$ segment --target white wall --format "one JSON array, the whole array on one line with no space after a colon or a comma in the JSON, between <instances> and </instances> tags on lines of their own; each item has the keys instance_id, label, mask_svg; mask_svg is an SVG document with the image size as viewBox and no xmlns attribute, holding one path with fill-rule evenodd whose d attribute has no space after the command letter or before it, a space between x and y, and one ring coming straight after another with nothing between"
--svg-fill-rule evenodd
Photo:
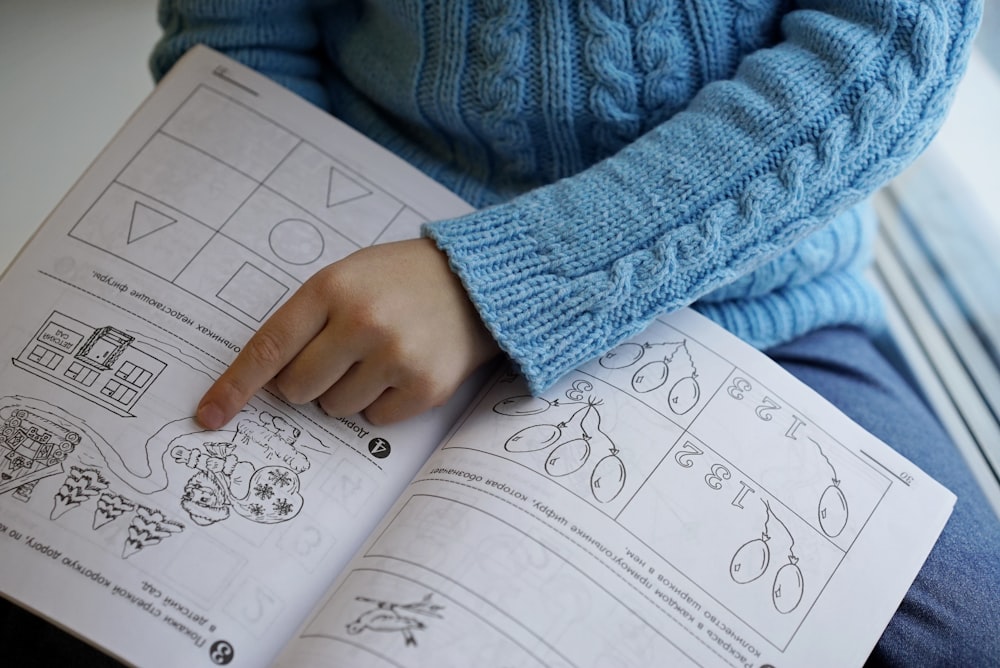
<instances>
[{"instance_id":1,"label":"white wall","mask_svg":"<svg viewBox=\"0 0 1000 668\"><path fill-rule=\"evenodd\" d=\"M1 271L151 89L152 83L145 60L159 34L155 0L0 0L0 267Z\"/></svg>"}]
</instances>

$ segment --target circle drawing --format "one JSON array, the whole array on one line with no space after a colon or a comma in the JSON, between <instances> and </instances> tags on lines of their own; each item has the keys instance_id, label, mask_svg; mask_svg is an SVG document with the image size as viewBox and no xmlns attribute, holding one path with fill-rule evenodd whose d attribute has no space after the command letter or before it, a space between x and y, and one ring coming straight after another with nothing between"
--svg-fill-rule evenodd
<instances>
[{"instance_id":1,"label":"circle drawing","mask_svg":"<svg viewBox=\"0 0 1000 668\"><path fill-rule=\"evenodd\" d=\"M286 219L276 224L272 229L269 235L269 242L271 249L276 256L287 263L295 265L308 265L319 259L323 253L325 244L323 236L316 226L307 221L299 219Z\"/></svg>"}]
</instances>

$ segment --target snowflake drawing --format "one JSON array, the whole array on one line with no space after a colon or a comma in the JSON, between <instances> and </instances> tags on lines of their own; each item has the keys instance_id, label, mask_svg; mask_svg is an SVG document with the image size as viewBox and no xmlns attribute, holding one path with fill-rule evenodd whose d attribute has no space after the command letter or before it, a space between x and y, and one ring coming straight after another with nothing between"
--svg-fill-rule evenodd
<instances>
[{"instance_id":1,"label":"snowflake drawing","mask_svg":"<svg viewBox=\"0 0 1000 668\"><path fill-rule=\"evenodd\" d=\"M268 474L270 483L278 487L286 487L292 484L292 478L289 470L271 470Z\"/></svg>"},{"instance_id":2,"label":"snowflake drawing","mask_svg":"<svg viewBox=\"0 0 1000 668\"><path fill-rule=\"evenodd\" d=\"M273 506L273 509L276 514L281 516L285 516L291 513L295 510L294 506L285 498L275 499Z\"/></svg>"}]
</instances>

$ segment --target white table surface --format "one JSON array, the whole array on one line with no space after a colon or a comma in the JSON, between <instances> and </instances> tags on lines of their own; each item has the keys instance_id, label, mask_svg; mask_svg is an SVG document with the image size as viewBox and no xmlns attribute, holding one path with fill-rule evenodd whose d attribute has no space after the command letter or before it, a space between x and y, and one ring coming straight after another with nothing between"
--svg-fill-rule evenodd
<instances>
[{"instance_id":1,"label":"white table surface","mask_svg":"<svg viewBox=\"0 0 1000 668\"><path fill-rule=\"evenodd\" d=\"M0 270L6 267L26 241L153 87L146 63L152 45L159 36L155 0L0 0Z\"/></svg>"}]
</instances>

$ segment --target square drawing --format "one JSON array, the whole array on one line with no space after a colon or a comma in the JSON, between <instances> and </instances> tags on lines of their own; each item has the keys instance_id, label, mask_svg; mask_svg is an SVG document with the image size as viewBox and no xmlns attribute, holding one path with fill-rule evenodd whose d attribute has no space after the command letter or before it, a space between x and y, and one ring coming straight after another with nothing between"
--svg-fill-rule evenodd
<instances>
[{"instance_id":1,"label":"square drawing","mask_svg":"<svg viewBox=\"0 0 1000 668\"><path fill-rule=\"evenodd\" d=\"M245 262L222 288L216 296L258 322L262 322L288 292L289 288L249 262Z\"/></svg>"}]
</instances>

